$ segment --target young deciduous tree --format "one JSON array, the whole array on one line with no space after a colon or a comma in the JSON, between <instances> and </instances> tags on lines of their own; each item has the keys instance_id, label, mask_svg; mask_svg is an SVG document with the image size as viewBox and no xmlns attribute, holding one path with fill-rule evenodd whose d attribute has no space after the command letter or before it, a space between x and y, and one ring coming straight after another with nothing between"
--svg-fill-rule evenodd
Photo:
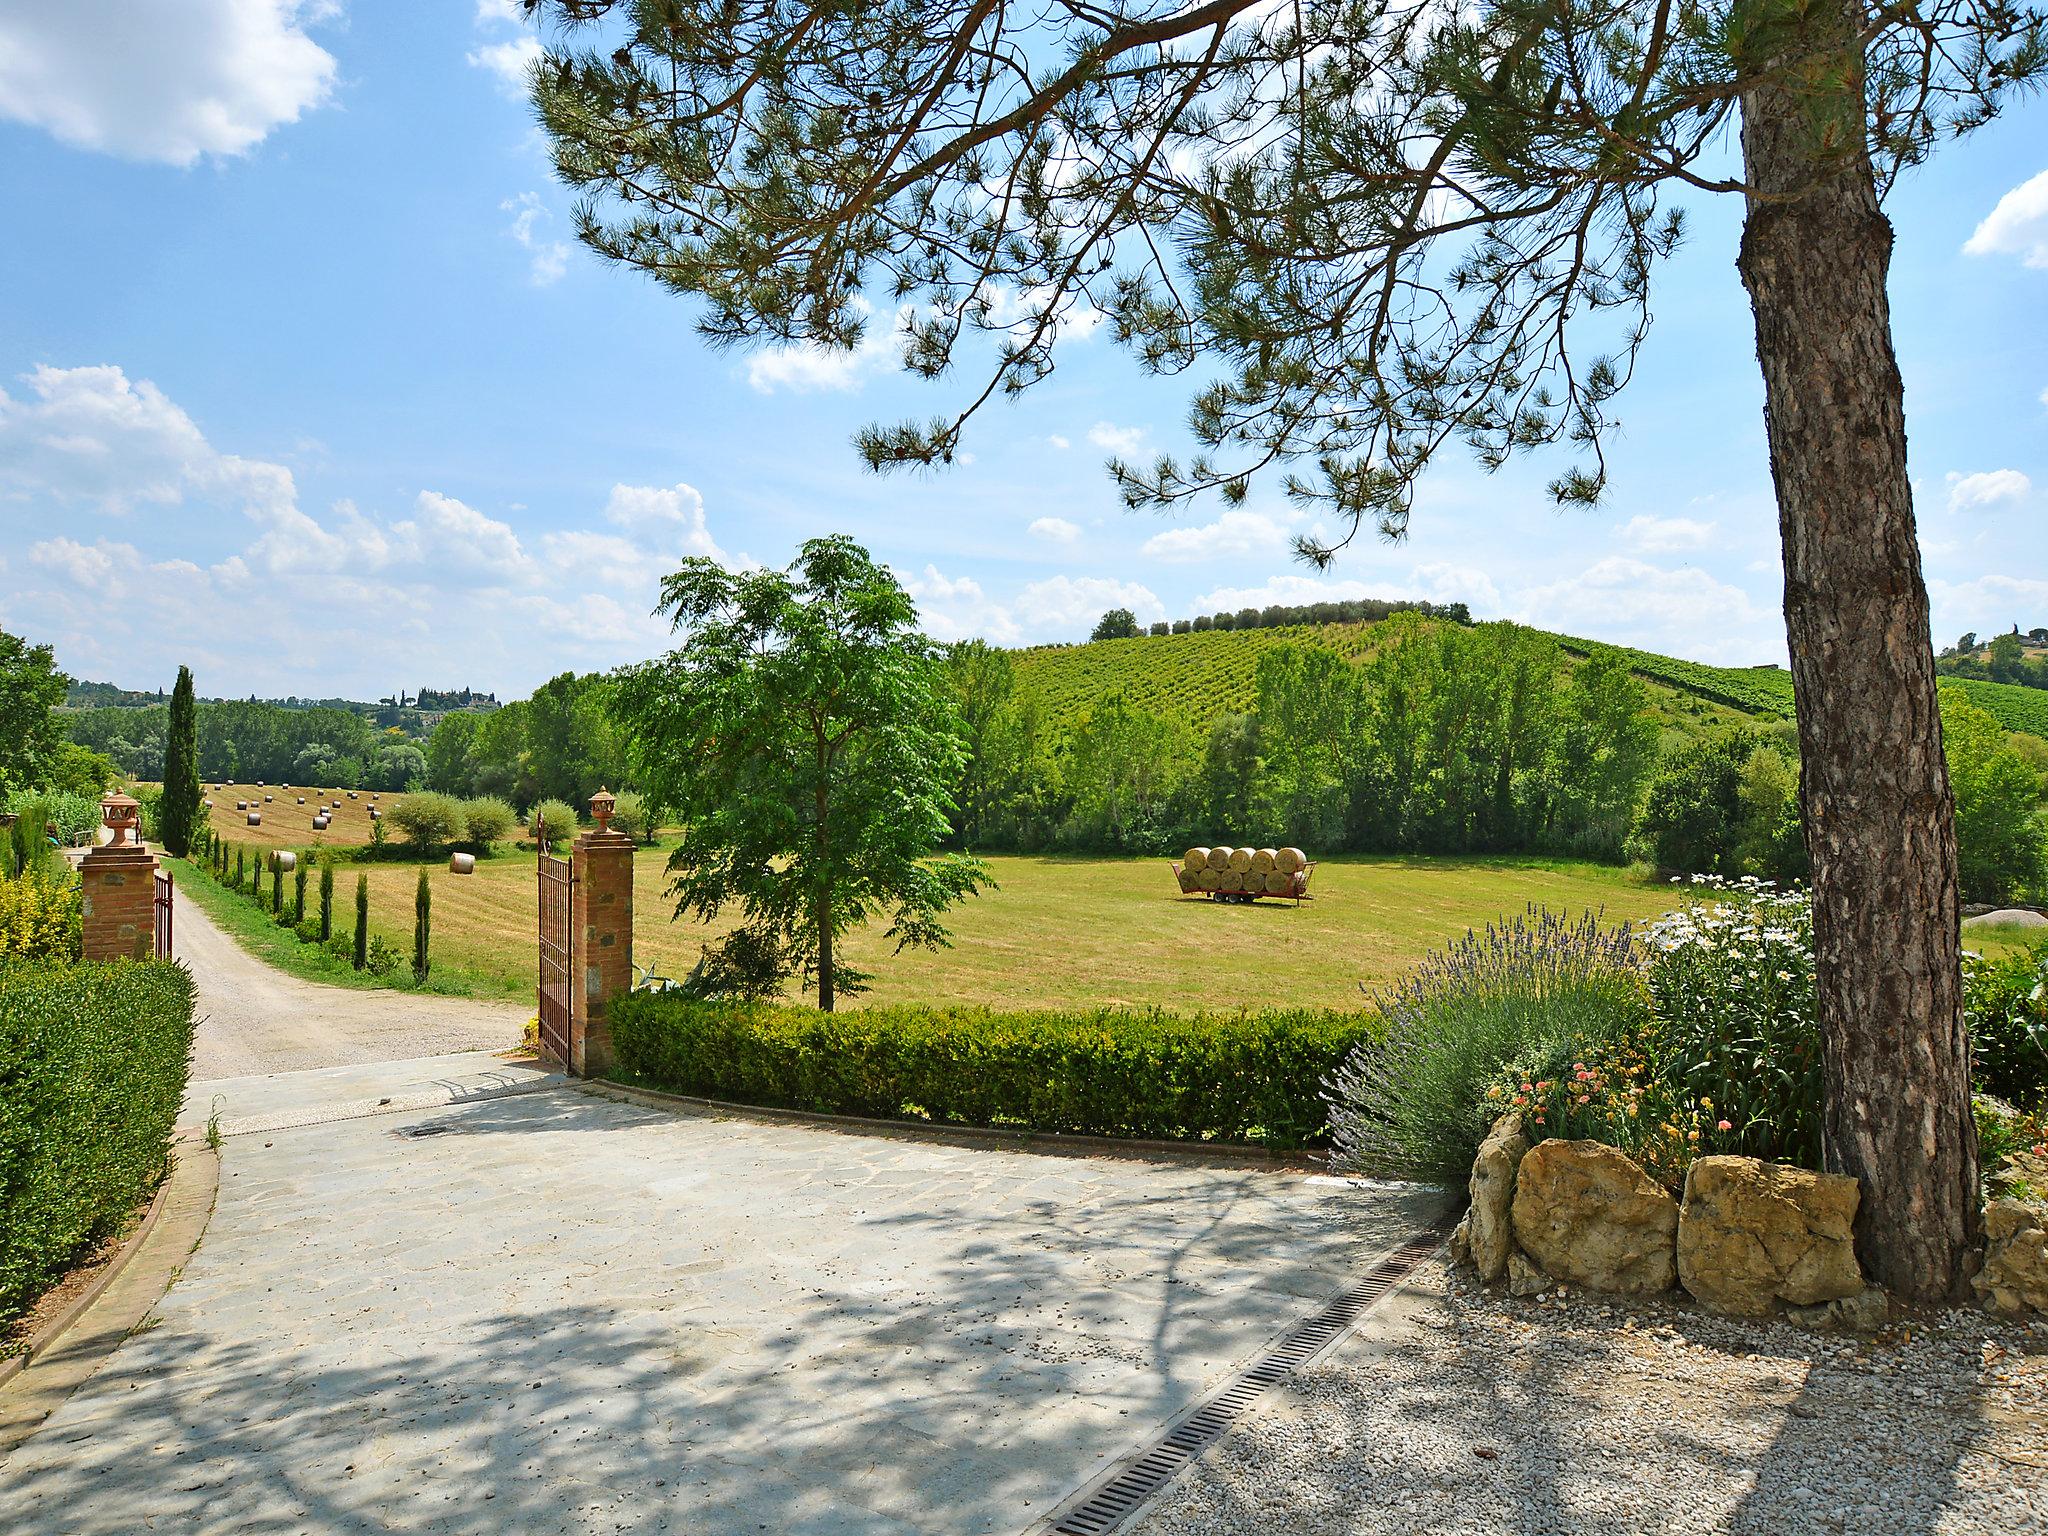
<instances>
[{"instance_id":1,"label":"young deciduous tree","mask_svg":"<svg viewBox=\"0 0 2048 1536\"><path fill-rule=\"evenodd\" d=\"M197 727L193 677L189 667L180 666L169 706L162 795L158 811L158 832L166 851L177 858L188 853L201 808L201 795L197 761Z\"/></svg>"},{"instance_id":2,"label":"young deciduous tree","mask_svg":"<svg viewBox=\"0 0 2048 1536\"><path fill-rule=\"evenodd\" d=\"M897 949L945 945L945 908L989 883L981 861L960 853L937 854L966 755L958 713L938 649L915 630L916 607L891 574L848 538L808 540L789 569L735 573L706 558L691 558L663 582L660 608L685 637L681 648L621 675L616 707L648 766L649 791L678 815L684 834L667 863L677 915L710 921L731 905L742 914L739 931L706 950L709 969L764 991L800 966L824 1010L870 980L840 958L839 939L875 917L886 916Z\"/></svg>"},{"instance_id":3,"label":"young deciduous tree","mask_svg":"<svg viewBox=\"0 0 2048 1536\"><path fill-rule=\"evenodd\" d=\"M22 639L0 629L0 796L13 789L42 787L65 739L56 709L64 700L68 678L56 668L52 647L45 645L32 646Z\"/></svg>"},{"instance_id":4,"label":"young deciduous tree","mask_svg":"<svg viewBox=\"0 0 2048 1536\"><path fill-rule=\"evenodd\" d=\"M578 234L593 250L706 302L701 327L716 344L763 338L852 348L874 324L894 325L907 368L935 380L963 359L985 367L957 415L864 431L859 448L873 466L950 462L975 409L1046 378L1061 332L1096 318L1156 372L1203 371L1190 416L1199 455L1109 466L1130 504L1167 504L1211 490L1238 501L1260 470L1290 465L1282 486L1340 530L1404 531L1415 479L1442 448L1462 440L1490 467L1538 445L1569 443L1580 458L1552 487L1565 503L1599 497L1609 408L1648 333L1651 271L1681 240L1680 196L1740 196L1748 212L1738 267L1752 302L1783 539L1787 625L1798 704L1827 1090L1825 1161L1864 1180L1858 1231L1872 1278L1919 1299L1956 1293L1978 1228L1976 1152L1960 1001L1956 851L1885 281L1893 234L1880 200L1897 175L2048 69L2041 11L2021 0L1549 0L921 0L524 0L562 32L533 75L558 174L585 193Z\"/></svg>"}]
</instances>

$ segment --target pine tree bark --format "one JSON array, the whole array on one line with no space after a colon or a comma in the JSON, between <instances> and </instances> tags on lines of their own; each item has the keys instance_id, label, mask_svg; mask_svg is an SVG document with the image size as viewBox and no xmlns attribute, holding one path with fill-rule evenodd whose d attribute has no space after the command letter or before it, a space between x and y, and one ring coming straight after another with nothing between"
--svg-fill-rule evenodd
<instances>
[{"instance_id":1,"label":"pine tree bark","mask_svg":"<svg viewBox=\"0 0 2048 1536\"><path fill-rule=\"evenodd\" d=\"M1826 1165L1863 1181L1857 1245L1868 1277L1915 1301L1956 1296L1979 1231L1977 1146L1969 1099L1969 1050L1961 1015L1957 859L1928 616L1908 473L1902 385L1892 342L1886 283L1892 239L1865 147L1861 53L1846 44L1770 79L1755 75L1742 96L1742 145L1750 198L1738 265L1752 300L1785 562L1785 609L1803 763L1803 825L1812 863L1820 1019L1827 1090L1823 1142ZM1840 0L1805 13L1806 37L1779 46L1778 59L1853 30L1851 9Z\"/></svg>"}]
</instances>

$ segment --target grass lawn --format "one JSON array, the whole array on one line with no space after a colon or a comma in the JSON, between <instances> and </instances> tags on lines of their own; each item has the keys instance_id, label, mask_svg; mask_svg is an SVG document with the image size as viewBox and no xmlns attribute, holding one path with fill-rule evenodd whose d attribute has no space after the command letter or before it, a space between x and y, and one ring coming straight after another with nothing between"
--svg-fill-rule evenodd
<instances>
[{"instance_id":1,"label":"grass lawn","mask_svg":"<svg viewBox=\"0 0 2048 1536\"><path fill-rule=\"evenodd\" d=\"M848 942L850 960L878 975L870 1000L980 1003L1009 1006L1127 1003L1180 1009L1229 1008L1278 1001L1345 1008L1359 1003L1358 985L1386 986L1433 948L1464 930L1537 902L1570 909L1602 908L1610 919L1653 917L1672 906L1671 889L1601 865L1529 859L1349 857L1319 863L1312 902L1232 906L1180 895L1164 859L995 857L988 860L999 887L954 909L952 949L892 956L879 927ZM535 867L532 853L507 849L460 877L437 865L432 876L435 977L461 975L478 996L528 996L534 986ZM636 959L674 977L687 973L710 929L670 922L663 847L641 849L636 858ZM340 865L336 883L337 923L350 922L356 873L370 879L372 927L409 955L416 864Z\"/></svg>"}]
</instances>

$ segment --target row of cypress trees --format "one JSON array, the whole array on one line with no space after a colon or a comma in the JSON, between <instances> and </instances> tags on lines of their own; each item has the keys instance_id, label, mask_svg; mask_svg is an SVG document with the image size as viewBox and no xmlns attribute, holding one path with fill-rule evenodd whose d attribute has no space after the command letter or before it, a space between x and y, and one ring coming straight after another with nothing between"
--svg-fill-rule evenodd
<instances>
[{"instance_id":1,"label":"row of cypress trees","mask_svg":"<svg viewBox=\"0 0 2048 1536\"><path fill-rule=\"evenodd\" d=\"M264 899L262 859L251 869L245 844L234 843L209 828L200 833L200 846L192 851L194 861L204 864L222 884L247 896L282 920L287 910L283 894L283 872L272 862L269 900ZM425 983L431 971L431 888L427 870L422 866L416 884L412 971L416 983ZM358 872L354 900L354 920L350 957L353 968L359 971L369 968L369 887L366 873ZM327 944L333 938L334 865L323 857L317 891L318 943ZM302 859L295 867L289 924L311 943L314 936L305 933L309 867Z\"/></svg>"}]
</instances>

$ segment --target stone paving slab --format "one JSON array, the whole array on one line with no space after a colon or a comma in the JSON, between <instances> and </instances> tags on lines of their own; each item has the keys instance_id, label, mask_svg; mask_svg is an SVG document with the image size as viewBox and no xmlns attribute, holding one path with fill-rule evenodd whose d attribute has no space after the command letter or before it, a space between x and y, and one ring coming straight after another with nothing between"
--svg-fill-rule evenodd
<instances>
[{"instance_id":1,"label":"stone paving slab","mask_svg":"<svg viewBox=\"0 0 2048 1536\"><path fill-rule=\"evenodd\" d=\"M236 1135L351 1118L364 1114L428 1108L561 1086L568 1080L530 1060L507 1060L493 1052L471 1051L406 1060L346 1065L319 1069L193 1081L189 1083L180 1115L180 1127L201 1131L216 1112L223 1135Z\"/></svg>"},{"instance_id":2,"label":"stone paving slab","mask_svg":"<svg viewBox=\"0 0 2048 1536\"><path fill-rule=\"evenodd\" d=\"M1434 1197L1271 1171L971 1147L656 1109L562 1087L229 1139L213 1227L156 1316L8 1462L0 1479L0 1529L97 1536L133 1532L1000 1532L1021 1530L1436 1213ZM363 1099L337 1079L295 1087L306 1103Z\"/></svg>"}]
</instances>

